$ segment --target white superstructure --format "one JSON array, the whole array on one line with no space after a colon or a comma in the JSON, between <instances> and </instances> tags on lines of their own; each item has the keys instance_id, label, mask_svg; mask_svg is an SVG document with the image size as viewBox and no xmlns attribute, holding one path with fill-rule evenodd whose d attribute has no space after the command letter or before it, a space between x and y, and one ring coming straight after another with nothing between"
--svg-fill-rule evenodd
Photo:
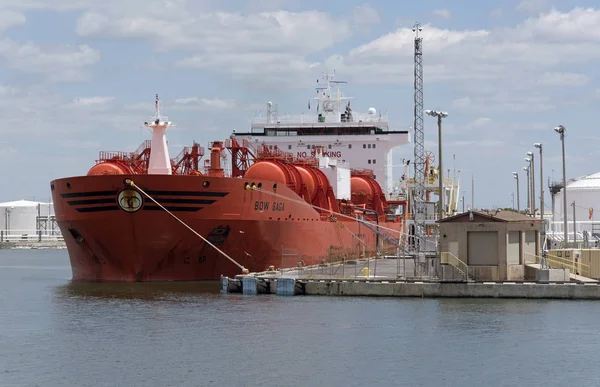
<instances>
[{"instance_id":1,"label":"white superstructure","mask_svg":"<svg viewBox=\"0 0 600 387\"><path fill-rule=\"evenodd\" d=\"M144 126L152 129L152 137L150 157L148 169L148 174L160 174L171 175L172 173L171 165L166 138L166 131L168 127L174 126L168 119L167 117L161 117L159 99L157 93L156 97L155 106L156 111L155 115L150 122L145 122Z\"/></svg>"},{"instance_id":2,"label":"white superstructure","mask_svg":"<svg viewBox=\"0 0 600 387\"><path fill-rule=\"evenodd\" d=\"M275 105L268 101L266 117L257 117L253 119L250 132L232 134L239 139L244 139L257 146L265 144L270 148L288 152L298 157L315 157L318 149L322 150L324 156L346 163L353 169L371 169L385 193L390 193L393 187L392 168L392 149L410 142L409 131L390 131L387 118L373 108L369 108L366 114L355 114L350 107L351 97L346 97L341 93L338 85L346 82L333 80L333 75L325 75L322 82L317 81L316 94L313 105L315 115L279 116ZM336 85L336 91L332 91L332 85Z\"/></svg>"}]
</instances>

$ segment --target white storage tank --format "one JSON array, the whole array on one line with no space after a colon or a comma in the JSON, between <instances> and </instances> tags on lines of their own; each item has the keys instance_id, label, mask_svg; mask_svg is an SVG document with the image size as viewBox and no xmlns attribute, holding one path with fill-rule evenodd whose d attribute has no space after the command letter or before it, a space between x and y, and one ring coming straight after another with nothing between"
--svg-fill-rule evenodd
<instances>
[{"instance_id":1,"label":"white storage tank","mask_svg":"<svg viewBox=\"0 0 600 387\"><path fill-rule=\"evenodd\" d=\"M20 200L8 202L0 203L0 229L5 234L26 236L24 235L36 235L38 222L37 223L38 215L42 217L54 216L54 211L52 203L44 203L25 200Z\"/></svg>"},{"instance_id":2,"label":"white storage tank","mask_svg":"<svg viewBox=\"0 0 600 387\"><path fill-rule=\"evenodd\" d=\"M575 202L575 213L576 221L593 221L600 222L600 173L596 173L568 181L567 182L567 220L573 221L573 208L572 203ZM563 198L562 200L563 189L555 197L555 221L563 221Z\"/></svg>"}]
</instances>

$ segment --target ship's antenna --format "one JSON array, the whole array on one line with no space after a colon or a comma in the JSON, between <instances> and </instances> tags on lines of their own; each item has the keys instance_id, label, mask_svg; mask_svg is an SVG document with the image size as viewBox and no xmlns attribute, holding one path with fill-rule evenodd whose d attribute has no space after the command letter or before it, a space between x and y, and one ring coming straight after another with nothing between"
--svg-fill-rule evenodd
<instances>
[{"instance_id":1,"label":"ship's antenna","mask_svg":"<svg viewBox=\"0 0 600 387\"><path fill-rule=\"evenodd\" d=\"M412 31L415 32L414 47L414 167L415 171L414 176L415 186L413 199L414 203L415 242L415 261L415 276L425 276L428 267L425 255L425 251L419 242L424 241L426 236L426 220L427 216L425 202L425 168L426 162L425 158L424 143L423 104L423 76L422 53L422 37L418 36L422 29L421 24L418 21L413 27Z\"/></svg>"},{"instance_id":2,"label":"ship's antenna","mask_svg":"<svg viewBox=\"0 0 600 387\"><path fill-rule=\"evenodd\" d=\"M156 94L155 106L156 114L156 118L160 118L160 113L159 100L159 96L160 95Z\"/></svg>"}]
</instances>

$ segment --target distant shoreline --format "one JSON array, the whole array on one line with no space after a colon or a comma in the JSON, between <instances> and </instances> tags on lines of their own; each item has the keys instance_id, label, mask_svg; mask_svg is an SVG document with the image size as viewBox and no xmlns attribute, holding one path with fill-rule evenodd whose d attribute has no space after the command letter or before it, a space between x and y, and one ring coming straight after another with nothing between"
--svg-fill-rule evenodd
<instances>
[{"instance_id":1,"label":"distant shoreline","mask_svg":"<svg viewBox=\"0 0 600 387\"><path fill-rule=\"evenodd\" d=\"M66 249L66 245L64 241L51 241L53 242L45 241L40 242L34 241L28 241L18 242L12 241L8 242L0 242L0 250L3 249Z\"/></svg>"}]
</instances>

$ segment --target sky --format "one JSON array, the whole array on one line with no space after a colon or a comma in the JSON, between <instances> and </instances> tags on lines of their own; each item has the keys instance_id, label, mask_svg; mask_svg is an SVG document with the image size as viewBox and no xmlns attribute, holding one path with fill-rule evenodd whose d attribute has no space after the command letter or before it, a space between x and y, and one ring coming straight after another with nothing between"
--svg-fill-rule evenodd
<instances>
[{"instance_id":1,"label":"sky","mask_svg":"<svg viewBox=\"0 0 600 387\"><path fill-rule=\"evenodd\" d=\"M326 71L335 71L338 78L348 81L343 91L354 98L353 111L365 111L372 106L388 114L393 130L407 130L413 126L413 24L422 23L425 109L443 110L449 114L443 123L444 168L459 170L466 203L471 203L471 176L475 181L475 207L512 207L512 194L517 190L512 171L521 173L521 208L525 207L524 159L528 151L535 151L536 192L539 196L539 154L532 143L543 142L544 180L562 178L560 137L552 130L559 123L566 127L565 145L567 178L598 172L599 140L595 114L600 100L600 9L595 1L506 0L393 2L386 0L327 2L308 0L251 0L247 1L181 0L0 0L0 110L4 123L0 128L0 202L21 199L49 201L51 179L86 174L102 150L132 151L152 135L140 125L153 114L155 93L159 94L165 114L178 125L167 133L172 157L195 140L206 147L209 141L226 139L233 129L247 131L253 116L264 111L267 100L278 104L280 114L307 114L307 101L314 93L315 81ZM425 149L437 152L438 137L435 118L425 116ZM412 143L394 150L394 163L413 158ZM546 182L546 208L551 204Z\"/></svg>"}]
</instances>

